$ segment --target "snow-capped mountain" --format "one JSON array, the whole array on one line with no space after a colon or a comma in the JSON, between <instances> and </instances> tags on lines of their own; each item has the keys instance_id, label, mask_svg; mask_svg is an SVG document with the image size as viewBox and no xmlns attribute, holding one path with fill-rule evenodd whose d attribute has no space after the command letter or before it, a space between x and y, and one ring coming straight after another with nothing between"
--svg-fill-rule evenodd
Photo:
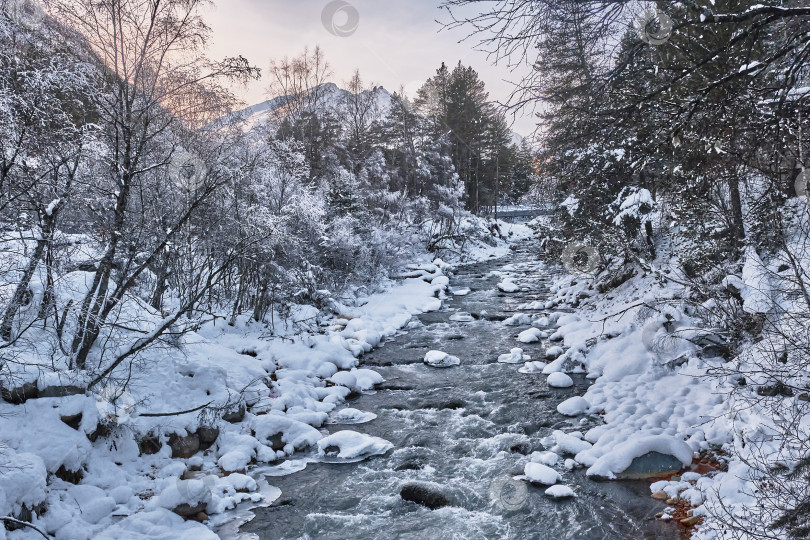
<instances>
[{"instance_id":1,"label":"snow-capped mountain","mask_svg":"<svg viewBox=\"0 0 810 540\"><path fill-rule=\"evenodd\" d=\"M243 118L247 125L252 126L264 124L278 115L280 109L284 107L290 107L299 101L308 102L314 101L313 94L318 93L317 108L322 110L339 111L344 107L347 100L352 93L339 87L334 83L329 82L295 95L277 97L248 107L236 113ZM379 86L369 90L362 91L361 96L372 94L377 108L381 115L386 115L390 109L391 95L385 88Z\"/></svg>"}]
</instances>

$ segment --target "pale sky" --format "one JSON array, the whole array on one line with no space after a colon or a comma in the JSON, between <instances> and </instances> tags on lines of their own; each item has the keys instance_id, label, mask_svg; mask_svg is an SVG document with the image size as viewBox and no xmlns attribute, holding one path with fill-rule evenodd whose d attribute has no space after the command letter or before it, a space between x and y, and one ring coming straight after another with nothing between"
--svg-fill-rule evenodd
<instances>
[{"instance_id":1,"label":"pale sky","mask_svg":"<svg viewBox=\"0 0 810 540\"><path fill-rule=\"evenodd\" d=\"M443 61L451 67L461 60L463 64L473 66L484 81L492 100L504 102L508 99L512 86L507 82L519 79L518 72L511 72L504 66L493 66L484 53L473 50L474 40L458 43L466 36L462 30L447 31L435 20L448 21L448 15L439 8L440 0L341 0L343 8L335 11L333 31L351 34L344 37L332 34L322 22L323 11L330 3L333 11L342 5L325 0L215 0L215 6L207 12L206 20L213 27L214 39L209 51L213 58L240 54L266 72L271 58L299 55L305 46L321 45L334 73L333 81L340 86L350 77L355 68L359 69L364 81L381 85L393 93L403 85L410 96L428 78L432 76ZM267 99L265 92L268 82L264 79L244 89L242 97L250 105ZM514 122L513 130L525 136L533 131L535 122L528 113Z\"/></svg>"}]
</instances>

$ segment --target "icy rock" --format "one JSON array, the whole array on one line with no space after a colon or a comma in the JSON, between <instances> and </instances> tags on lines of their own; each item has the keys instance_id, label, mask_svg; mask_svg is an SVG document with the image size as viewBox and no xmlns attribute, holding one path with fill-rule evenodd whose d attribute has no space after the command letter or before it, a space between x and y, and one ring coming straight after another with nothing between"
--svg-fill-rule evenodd
<instances>
[{"instance_id":1,"label":"icy rock","mask_svg":"<svg viewBox=\"0 0 810 540\"><path fill-rule=\"evenodd\" d=\"M525 374L536 374L541 373L547 364L545 362L535 361L528 361L530 362L525 362L523 366L518 369L518 372Z\"/></svg>"},{"instance_id":2,"label":"icy rock","mask_svg":"<svg viewBox=\"0 0 810 540\"><path fill-rule=\"evenodd\" d=\"M345 408L331 414L327 423L334 424L357 424L369 422L377 417L376 414L352 408Z\"/></svg>"},{"instance_id":3,"label":"icy rock","mask_svg":"<svg viewBox=\"0 0 810 540\"><path fill-rule=\"evenodd\" d=\"M551 485L561 480L561 475L555 470L549 466L538 463L530 462L525 465L524 470L524 474L527 480L534 483L538 483L546 485Z\"/></svg>"},{"instance_id":4,"label":"icy rock","mask_svg":"<svg viewBox=\"0 0 810 540\"><path fill-rule=\"evenodd\" d=\"M323 456L335 454L338 458L347 459L353 459L359 457L366 457L384 454L393 447L393 444L384 439L353 431L344 430L335 433L323 438L317 442L319 456Z\"/></svg>"},{"instance_id":5,"label":"icy rock","mask_svg":"<svg viewBox=\"0 0 810 540\"><path fill-rule=\"evenodd\" d=\"M576 495L572 488L564 485L554 485L545 490L545 494L550 497L556 499L560 499L576 497Z\"/></svg>"},{"instance_id":6,"label":"icy rock","mask_svg":"<svg viewBox=\"0 0 810 540\"><path fill-rule=\"evenodd\" d=\"M560 372L556 372L550 374L547 379L548 386L558 388L565 388L573 386L574 383L571 377L564 373Z\"/></svg>"},{"instance_id":7,"label":"icy rock","mask_svg":"<svg viewBox=\"0 0 810 540\"><path fill-rule=\"evenodd\" d=\"M498 356L498 362L503 363L507 363L514 364L523 362L523 361L528 358L524 358L523 350L520 348L512 348L508 354L503 354Z\"/></svg>"},{"instance_id":8,"label":"icy rock","mask_svg":"<svg viewBox=\"0 0 810 540\"><path fill-rule=\"evenodd\" d=\"M574 396L564 401L557 406L557 412L566 416L576 416L587 411L590 406L587 400L579 396Z\"/></svg>"},{"instance_id":9,"label":"icy rock","mask_svg":"<svg viewBox=\"0 0 810 540\"><path fill-rule=\"evenodd\" d=\"M524 331L520 332L517 339L522 343L532 343L540 341L542 332L536 328L531 328Z\"/></svg>"},{"instance_id":10,"label":"icy rock","mask_svg":"<svg viewBox=\"0 0 810 540\"><path fill-rule=\"evenodd\" d=\"M468 295L471 291L471 289L467 287L463 287L465 288L454 289L452 290L452 294L456 296L464 296Z\"/></svg>"},{"instance_id":11,"label":"icy rock","mask_svg":"<svg viewBox=\"0 0 810 540\"><path fill-rule=\"evenodd\" d=\"M424 356L424 363L430 366L440 368L456 366L460 364L460 360L458 357L452 356L444 352L435 350L431 350Z\"/></svg>"},{"instance_id":12,"label":"icy rock","mask_svg":"<svg viewBox=\"0 0 810 540\"><path fill-rule=\"evenodd\" d=\"M471 314L467 312L456 312L449 317L449 320L456 322L471 322L475 320Z\"/></svg>"},{"instance_id":13,"label":"icy rock","mask_svg":"<svg viewBox=\"0 0 810 540\"><path fill-rule=\"evenodd\" d=\"M400 491L400 496L403 500L419 504L433 510L450 505L449 499L440 491L434 486L423 483L408 483L403 486Z\"/></svg>"}]
</instances>

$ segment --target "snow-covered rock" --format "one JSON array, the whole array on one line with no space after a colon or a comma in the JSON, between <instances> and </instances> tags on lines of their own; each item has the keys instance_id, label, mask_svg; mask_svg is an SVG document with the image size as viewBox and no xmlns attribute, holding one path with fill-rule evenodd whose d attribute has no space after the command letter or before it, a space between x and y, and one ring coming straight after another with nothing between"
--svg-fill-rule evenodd
<instances>
[{"instance_id":1,"label":"snow-covered rock","mask_svg":"<svg viewBox=\"0 0 810 540\"><path fill-rule=\"evenodd\" d=\"M525 374L537 374L542 373L547 364L545 362L535 361L528 361L530 362L525 362L523 366L518 369L518 372Z\"/></svg>"},{"instance_id":2,"label":"snow-covered rock","mask_svg":"<svg viewBox=\"0 0 810 540\"><path fill-rule=\"evenodd\" d=\"M612 479L630 467L634 460L651 452L672 456L678 460L686 468L692 461L693 451L684 441L671 436L661 435L648 436L633 438L617 445L612 449L597 459L595 463L587 470L586 474L591 477Z\"/></svg>"},{"instance_id":3,"label":"snow-covered rock","mask_svg":"<svg viewBox=\"0 0 810 540\"><path fill-rule=\"evenodd\" d=\"M459 312L452 314L448 319L455 322L471 322L475 320L473 316L469 312Z\"/></svg>"},{"instance_id":4,"label":"snow-covered rock","mask_svg":"<svg viewBox=\"0 0 810 540\"><path fill-rule=\"evenodd\" d=\"M498 289L503 292L508 293L512 293L516 292L520 290L520 286L515 283L512 279L507 277L497 285Z\"/></svg>"},{"instance_id":5,"label":"snow-covered rock","mask_svg":"<svg viewBox=\"0 0 810 540\"><path fill-rule=\"evenodd\" d=\"M372 436L357 432L345 430L337 432L318 441L318 455L323 456L335 454L338 458L347 459L352 459L360 457L366 457L384 454L393 447L393 444L386 440L379 437Z\"/></svg>"},{"instance_id":6,"label":"snow-covered rock","mask_svg":"<svg viewBox=\"0 0 810 540\"><path fill-rule=\"evenodd\" d=\"M546 489L544 493L548 496L555 499L560 499L577 497L572 488L568 486L562 485L555 485Z\"/></svg>"},{"instance_id":7,"label":"snow-covered rock","mask_svg":"<svg viewBox=\"0 0 810 540\"><path fill-rule=\"evenodd\" d=\"M557 411L561 414L568 416L576 416L587 411L590 405L585 398L578 396L574 396L558 404Z\"/></svg>"},{"instance_id":8,"label":"snow-covered rock","mask_svg":"<svg viewBox=\"0 0 810 540\"><path fill-rule=\"evenodd\" d=\"M529 355L523 355L523 349L519 348L512 348L508 354L502 354L498 356L498 362L503 363L517 364L530 359Z\"/></svg>"},{"instance_id":9,"label":"snow-covered rock","mask_svg":"<svg viewBox=\"0 0 810 540\"><path fill-rule=\"evenodd\" d=\"M564 373L560 372L555 372L548 375L547 382L548 386L558 388L565 388L573 386L574 383L572 378L568 375Z\"/></svg>"},{"instance_id":10,"label":"snow-covered rock","mask_svg":"<svg viewBox=\"0 0 810 540\"><path fill-rule=\"evenodd\" d=\"M532 343L540 341L542 333L542 331L536 328L531 328L520 332L517 339L522 343Z\"/></svg>"},{"instance_id":11,"label":"snow-covered rock","mask_svg":"<svg viewBox=\"0 0 810 540\"><path fill-rule=\"evenodd\" d=\"M424 363L430 366L435 367L442 368L456 366L460 364L460 360L458 357L452 356L442 351L435 350L431 350L424 356Z\"/></svg>"},{"instance_id":12,"label":"snow-covered rock","mask_svg":"<svg viewBox=\"0 0 810 540\"><path fill-rule=\"evenodd\" d=\"M561 475L554 469L546 465L540 463L528 462L524 468L524 474L527 480L534 483L538 483L546 485L552 485L562 479Z\"/></svg>"}]
</instances>

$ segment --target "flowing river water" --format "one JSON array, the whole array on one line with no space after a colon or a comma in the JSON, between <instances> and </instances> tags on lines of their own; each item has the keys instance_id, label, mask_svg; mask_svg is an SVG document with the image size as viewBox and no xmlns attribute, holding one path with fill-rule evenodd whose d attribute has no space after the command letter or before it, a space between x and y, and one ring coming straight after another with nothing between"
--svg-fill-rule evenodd
<instances>
[{"instance_id":1,"label":"flowing river water","mask_svg":"<svg viewBox=\"0 0 810 540\"><path fill-rule=\"evenodd\" d=\"M571 396L584 394L589 382L581 376L575 376L575 387L563 389L548 388L543 374L520 374L520 364L497 363L497 356L519 345L534 359L541 360L548 341L522 346L515 338L524 327L507 326L501 321L519 311L521 303L547 299L550 274L537 262L529 244L518 244L509 257L459 267L450 284L454 289L470 287L469 295L448 297L441 311L418 316L406 332L361 359L364 366L377 370L387 380L374 391L349 400L347 406L377 414L372 422L346 426L328 425L330 431L350 429L385 438L395 445L387 454L355 463L309 463L304 470L285 476L267 477L269 483L281 489L283 496L270 507L252 509L256 517L239 529L261 539L667 539L679 537L678 529L653 518L665 505L650 498L648 482L590 482L581 470L568 471L558 465L564 484L574 488L577 498L555 501L544 494L544 488L510 479L522 473L531 452L545 449L540 441L556 429L585 431L598 422L598 418L567 418L556 412L557 404ZM399 490L410 481L433 487L445 495L452 505L435 510L401 499ZM441 369L425 366L422 357L433 348L460 357L461 366ZM512 294L499 293L493 270L506 270L523 288ZM457 312L469 312L475 319L467 323L449 320Z\"/></svg>"}]
</instances>

